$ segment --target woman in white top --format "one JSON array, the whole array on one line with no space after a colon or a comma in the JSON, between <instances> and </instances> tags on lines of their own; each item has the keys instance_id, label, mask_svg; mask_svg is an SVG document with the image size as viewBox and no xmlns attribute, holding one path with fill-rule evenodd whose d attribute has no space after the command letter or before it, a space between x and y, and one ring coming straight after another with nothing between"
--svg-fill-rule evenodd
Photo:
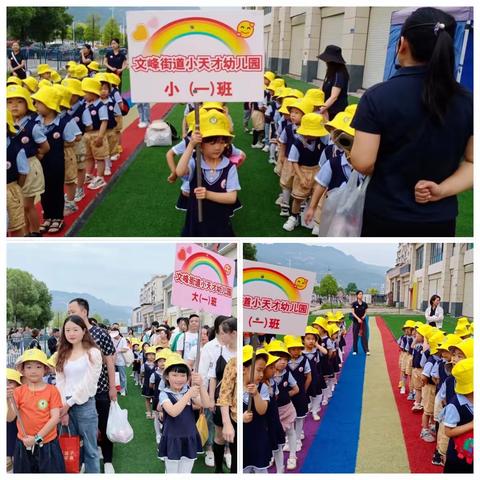
<instances>
[{"instance_id":1,"label":"woman in white top","mask_svg":"<svg viewBox=\"0 0 480 480\"><path fill-rule=\"evenodd\" d=\"M120 395L125 396L127 392L126 362L123 354L128 350L128 345L126 340L120 333L118 328L115 327L111 329L110 335L116 351L115 360L115 370L119 373L120 383Z\"/></svg>"},{"instance_id":2,"label":"woman in white top","mask_svg":"<svg viewBox=\"0 0 480 480\"><path fill-rule=\"evenodd\" d=\"M441 329L443 324L444 314L443 308L439 305L441 300L441 297L435 294L430 298L430 306L426 309L425 313L426 323L437 328Z\"/></svg>"},{"instance_id":3,"label":"woman in white top","mask_svg":"<svg viewBox=\"0 0 480 480\"><path fill-rule=\"evenodd\" d=\"M100 473L100 468L97 444L98 416L95 401L95 396L102 367L102 356L100 351L91 336L83 319L75 315L67 317L63 325L59 345L56 363L56 385L60 392L64 403L60 413L62 425L68 425L70 434L80 436L83 441L84 453L85 473Z\"/></svg>"}]
</instances>

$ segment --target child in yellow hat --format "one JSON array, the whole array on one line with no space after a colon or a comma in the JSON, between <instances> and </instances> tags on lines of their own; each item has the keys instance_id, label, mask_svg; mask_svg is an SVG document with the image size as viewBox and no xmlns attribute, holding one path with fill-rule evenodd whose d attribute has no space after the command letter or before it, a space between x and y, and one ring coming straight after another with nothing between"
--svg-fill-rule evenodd
<instances>
[{"instance_id":1,"label":"child in yellow hat","mask_svg":"<svg viewBox=\"0 0 480 480\"><path fill-rule=\"evenodd\" d=\"M269 163L274 163L277 149L277 145L276 143L278 136L276 129L276 125L281 118L281 116L278 111L281 106L281 102L275 95L279 87L286 87L286 84L283 78L277 77L270 82L266 88L267 93L264 100L265 108L264 114L265 116L265 135L264 137L265 145L263 149L264 152L269 152Z\"/></svg>"},{"instance_id":2,"label":"child in yellow hat","mask_svg":"<svg viewBox=\"0 0 480 480\"><path fill-rule=\"evenodd\" d=\"M412 344L412 375L411 380L415 393L415 400L411 410L414 412L419 412L423 411L422 400L422 379L421 377L423 368L422 359L425 337L432 327L421 323L415 327L415 338Z\"/></svg>"},{"instance_id":3,"label":"child in yellow hat","mask_svg":"<svg viewBox=\"0 0 480 480\"><path fill-rule=\"evenodd\" d=\"M39 82L41 80L46 80L50 81L51 79L52 70L50 66L47 64L39 64L37 67L37 73L39 78Z\"/></svg>"},{"instance_id":4,"label":"child in yellow hat","mask_svg":"<svg viewBox=\"0 0 480 480\"><path fill-rule=\"evenodd\" d=\"M123 115L125 115L128 113L129 107L124 100L120 92L119 87L121 81L119 76L114 73L108 73L108 77L110 81L111 90L110 95L113 100L118 106L118 107L122 113L122 115L116 117L117 125L115 128L116 136L115 138L116 144L111 146L113 151L109 158L113 161L117 161L120 156L122 150L121 141L121 135L123 127Z\"/></svg>"},{"instance_id":5,"label":"child in yellow hat","mask_svg":"<svg viewBox=\"0 0 480 480\"><path fill-rule=\"evenodd\" d=\"M334 376L333 365L331 360L335 353L336 347L329 335L329 328L327 320L322 317L318 317L312 322L312 326L317 329L319 336L317 347L320 351L320 364L321 370L324 380L326 386L322 393L322 400L321 405L326 406L329 400L332 396L334 380ZM319 348L323 346L323 350Z\"/></svg>"},{"instance_id":6,"label":"child in yellow hat","mask_svg":"<svg viewBox=\"0 0 480 480\"><path fill-rule=\"evenodd\" d=\"M162 415L160 411L157 407L159 406L159 401L160 391L164 389L165 385L162 381L166 360L171 351L165 348L157 351L154 362L156 368L149 378L149 386L153 392L152 403L152 408L154 419L154 426L157 446L160 442L161 436L161 425Z\"/></svg>"},{"instance_id":7,"label":"child in yellow hat","mask_svg":"<svg viewBox=\"0 0 480 480\"><path fill-rule=\"evenodd\" d=\"M407 320L402 327L402 335L397 339L397 343L399 347L399 361L400 377L398 386L402 395L406 393L407 378L406 371L406 363L409 350L413 341L412 330L415 323L411 320Z\"/></svg>"},{"instance_id":8,"label":"child in yellow hat","mask_svg":"<svg viewBox=\"0 0 480 480\"><path fill-rule=\"evenodd\" d=\"M13 465L13 460L18 431L16 423L15 421L7 422L7 472L11 472ZM17 370L10 368L6 368L7 378L7 392L11 392L22 385L22 375Z\"/></svg>"},{"instance_id":9,"label":"child in yellow hat","mask_svg":"<svg viewBox=\"0 0 480 480\"><path fill-rule=\"evenodd\" d=\"M144 344L144 361L141 365L140 370L140 375L142 386L141 394L145 399L146 413L146 418L150 419L154 418L152 411L152 406L153 390L150 385L150 378L152 374L154 374L156 367L155 363L155 359L156 351L154 347L145 347L146 344Z\"/></svg>"},{"instance_id":10,"label":"child in yellow hat","mask_svg":"<svg viewBox=\"0 0 480 480\"><path fill-rule=\"evenodd\" d=\"M237 192L240 188L236 166L230 161L227 150L233 137L229 130L229 124L227 116L215 110L210 110L200 117L200 130L193 133L191 139L176 168L176 176L188 176L190 193L185 225L181 236L217 235L222 236L234 236L231 220L232 210L237 201ZM202 186L197 185L196 163L193 154L197 144L200 144L201 154L201 168ZM203 208L203 222L199 222L197 200L202 200Z\"/></svg>"},{"instance_id":11,"label":"child in yellow hat","mask_svg":"<svg viewBox=\"0 0 480 480\"><path fill-rule=\"evenodd\" d=\"M132 365L132 370L134 377L134 383L136 386L140 386L140 381L141 353L141 346L140 344L137 340L136 342L132 342L132 350L134 357L134 359Z\"/></svg>"},{"instance_id":12,"label":"child in yellow hat","mask_svg":"<svg viewBox=\"0 0 480 480\"><path fill-rule=\"evenodd\" d=\"M13 470L14 473L65 473L65 467L63 455L57 437L57 426L60 420L60 410L62 406L61 394L55 386L44 383L43 377L48 371L49 367L47 357L43 351L33 348L25 351L23 355L17 361L16 368L23 376L23 385L17 388L7 387L7 399L8 403L7 416L7 422L17 420L17 436Z\"/></svg>"}]
</instances>

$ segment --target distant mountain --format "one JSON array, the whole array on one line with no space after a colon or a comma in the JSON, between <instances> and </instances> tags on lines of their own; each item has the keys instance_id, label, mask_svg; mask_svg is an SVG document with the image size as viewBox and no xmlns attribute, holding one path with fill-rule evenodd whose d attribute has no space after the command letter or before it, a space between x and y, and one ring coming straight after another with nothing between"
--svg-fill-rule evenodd
<instances>
[{"instance_id":1,"label":"distant mountain","mask_svg":"<svg viewBox=\"0 0 480 480\"><path fill-rule=\"evenodd\" d=\"M68 302L74 298L80 297L86 299L89 303L91 316L97 313L103 318L109 319L110 323L118 322L129 324L131 317L132 307L113 305L106 302L105 301L87 293L67 292L52 290L50 292L52 296L52 311L55 312L66 313Z\"/></svg>"},{"instance_id":2,"label":"distant mountain","mask_svg":"<svg viewBox=\"0 0 480 480\"><path fill-rule=\"evenodd\" d=\"M317 273L318 283L325 274L330 273L335 277L340 286L345 287L351 282L356 283L357 287L364 290L371 288L377 288L380 294L384 292L385 274L390 267L385 267L367 264L335 248L328 246L313 246L302 244L288 244L281 243L273 245L256 244L258 261L283 266L313 271Z\"/></svg>"}]
</instances>

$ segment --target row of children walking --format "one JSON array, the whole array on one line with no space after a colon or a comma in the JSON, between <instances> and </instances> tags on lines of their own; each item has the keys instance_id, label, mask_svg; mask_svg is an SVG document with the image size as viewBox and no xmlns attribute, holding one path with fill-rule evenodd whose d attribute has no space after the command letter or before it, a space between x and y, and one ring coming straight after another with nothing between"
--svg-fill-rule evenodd
<instances>
[{"instance_id":1,"label":"row of children walking","mask_svg":"<svg viewBox=\"0 0 480 480\"><path fill-rule=\"evenodd\" d=\"M120 78L112 73L96 73L97 65L90 66L91 72L83 65L71 64L64 79L46 64L39 64L38 69L39 80L31 76L22 80L17 77L8 77L7 84L7 200L8 230L10 236L30 236L37 237L47 233L54 234L60 232L64 226L64 217L78 210L77 204L85 197L85 187L91 190L97 190L106 186L106 177L111 175L111 162L119 159L123 101L118 89ZM36 206L40 199L43 212L42 223Z\"/></svg>"},{"instance_id":2,"label":"row of children walking","mask_svg":"<svg viewBox=\"0 0 480 480\"><path fill-rule=\"evenodd\" d=\"M403 326L403 335L397 340L400 350L399 365L400 369L399 394L407 395L406 400L413 402L411 414L422 414L420 436L423 441L436 444L431 463L444 467L444 473L473 473L473 393L474 389L473 370L474 343L473 336L473 324L465 317L460 317L457 322L454 333L450 334L428 324L407 320Z\"/></svg>"},{"instance_id":3,"label":"row of children walking","mask_svg":"<svg viewBox=\"0 0 480 480\"><path fill-rule=\"evenodd\" d=\"M270 466L275 465L276 473L297 469L297 454L303 447L305 421L319 421L321 409L326 406L334 393L343 361L346 331L342 312L328 312L327 318L318 317L307 327L302 337L285 335L283 341L273 338L268 344L263 337L261 347L254 350L253 342L243 347L243 417L244 429L243 452L243 472L248 473L267 473ZM289 452L285 468L284 452Z\"/></svg>"}]
</instances>

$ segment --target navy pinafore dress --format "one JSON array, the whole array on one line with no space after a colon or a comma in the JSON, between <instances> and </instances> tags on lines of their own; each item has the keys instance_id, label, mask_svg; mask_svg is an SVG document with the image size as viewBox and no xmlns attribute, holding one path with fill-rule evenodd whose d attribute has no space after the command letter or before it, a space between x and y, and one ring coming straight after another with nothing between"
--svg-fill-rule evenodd
<instances>
[{"instance_id":1,"label":"navy pinafore dress","mask_svg":"<svg viewBox=\"0 0 480 480\"><path fill-rule=\"evenodd\" d=\"M149 382L150 376L154 373L156 368L155 365L148 365L146 362L144 365L144 376L142 389L141 393L143 397L152 398L154 393L150 386Z\"/></svg>"},{"instance_id":2,"label":"navy pinafore dress","mask_svg":"<svg viewBox=\"0 0 480 480\"><path fill-rule=\"evenodd\" d=\"M152 410L156 412L159 401L159 397L160 393L159 386L162 378L158 371L154 371L155 379L153 391L152 408Z\"/></svg>"},{"instance_id":3,"label":"navy pinafore dress","mask_svg":"<svg viewBox=\"0 0 480 480\"><path fill-rule=\"evenodd\" d=\"M266 414L265 414L267 422L268 428L268 433L270 441L270 447L272 452L277 450L281 448L285 443L285 433L279 417L278 407L276 395L275 394L276 384L273 380L273 385L270 385L271 390L269 403Z\"/></svg>"},{"instance_id":4,"label":"navy pinafore dress","mask_svg":"<svg viewBox=\"0 0 480 480\"><path fill-rule=\"evenodd\" d=\"M308 411L308 399L307 394L305 390L305 384L306 380L305 373L305 368L308 361L304 355L302 359L295 369L291 368L289 364L287 367L287 371L289 371L297 382L299 389L299 393L291 397L291 400L295 408L297 414L297 418L304 418Z\"/></svg>"},{"instance_id":5,"label":"navy pinafore dress","mask_svg":"<svg viewBox=\"0 0 480 480\"><path fill-rule=\"evenodd\" d=\"M286 405L291 402L291 398L288 393L290 389L288 382L289 374L289 370L287 368L281 379L281 381L277 384L279 391L277 398L277 407L281 407Z\"/></svg>"},{"instance_id":6,"label":"navy pinafore dress","mask_svg":"<svg viewBox=\"0 0 480 480\"><path fill-rule=\"evenodd\" d=\"M333 373L329 359L328 354L326 355L321 355L320 360L321 367L322 373L324 377L329 376L331 376ZM320 338L320 339L319 343L325 347L323 348L327 348L327 346L328 336L324 338Z\"/></svg>"}]
</instances>

